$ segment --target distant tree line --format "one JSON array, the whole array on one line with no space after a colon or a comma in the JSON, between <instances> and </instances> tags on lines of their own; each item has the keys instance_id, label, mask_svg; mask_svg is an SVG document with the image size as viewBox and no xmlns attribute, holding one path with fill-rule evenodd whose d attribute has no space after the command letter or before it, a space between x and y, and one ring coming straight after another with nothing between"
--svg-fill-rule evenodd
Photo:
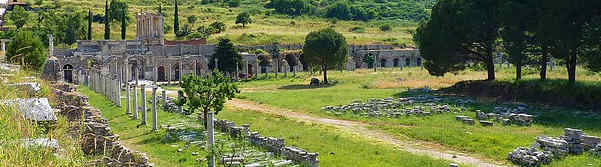
<instances>
[{"instance_id":1,"label":"distant tree line","mask_svg":"<svg viewBox=\"0 0 601 167\"><path fill-rule=\"evenodd\" d=\"M316 16L339 19L342 20L355 20L368 21L374 19L397 19L413 21L420 21L424 19L428 16L427 8L437 1L435 0L431 1L413 0L358 0L342 1L328 0L322 1L300 0L272 0L264 6L267 8L274 9L275 13L293 16L299 16L303 15Z\"/></svg>"},{"instance_id":2,"label":"distant tree line","mask_svg":"<svg viewBox=\"0 0 601 167\"><path fill-rule=\"evenodd\" d=\"M445 73L464 69L469 63L485 65L487 69L489 81L495 79L494 61L498 52L503 52L506 59L516 67L516 79L520 81L522 66L528 66L538 67L542 81L546 79L547 63L551 57L555 58L567 68L570 83L575 83L576 77L576 66L581 65L593 71L601 71L601 7L601 1L532 0L485 0L471 1L441 0L433 7L430 19L422 23L415 32L414 39L425 61L424 65L432 75L443 76Z\"/></svg>"}]
</instances>

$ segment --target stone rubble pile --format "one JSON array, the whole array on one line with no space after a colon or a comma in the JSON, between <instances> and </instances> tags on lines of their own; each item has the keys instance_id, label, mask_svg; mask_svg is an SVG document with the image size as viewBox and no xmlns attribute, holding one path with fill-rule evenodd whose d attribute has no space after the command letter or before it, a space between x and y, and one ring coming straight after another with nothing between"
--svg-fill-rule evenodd
<instances>
[{"instance_id":1,"label":"stone rubble pile","mask_svg":"<svg viewBox=\"0 0 601 167\"><path fill-rule=\"evenodd\" d=\"M51 107L49 103L48 98L30 98L28 99L18 99L6 100L1 103L8 106L15 106L18 111L22 114L24 118L30 120L38 122L54 122L57 120L57 116L55 114L55 110Z\"/></svg>"},{"instance_id":2,"label":"stone rubble pile","mask_svg":"<svg viewBox=\"0 0 601 167\"><path fill-rule=\"evenodd\" d=\"M286 147L284 139L282 139L271 137L266 137L262 136L257 132L250 132L250 126L246 124L241 126L236 126L235 123L227 120L215 120L215 127L224 133L228 134L232 137L237 138L247 138L250 143L257 146L261 147L269 151L282 156L289 160L291 160L304 166L313 167L319 167L318 153L311 153L299 148L293 147ZM287 165L287 163L280 162L280 165Z\"/></svg>"},{"instance_id":3,"label":"stone rubble pile","mask_svg":"<svg viewBox=\"0 0 601 167\"><path fill-rule=\"evenodd\" d=\"M400 98L395 98L391 97L382 99L368 99L368 101L364 103L357 101L347 105L337 106L326 106L321 109L338 114L343 114L348 112L365 116L374 117L396 117L416 115L421 116L426 116L434 114L454 112L447 104L442 104L444 101L451 100L451 103L462 105L468 104L474 102L470 100L445 98L426 94L426 95L415 96ZM457 112L461 112L465 111L465 108L459 108ZM416 104L423 104L423 106L413 106Z\"/></svg>"},{"instance_id":4,"label":"stone rubble pile","mask_svg":"<svg viewBox=\"0 0 601 167\"><path fill-rule=\"evenodd\" d=\"M169 97L165 97L167 98L166 103L167 104L163 104L163 107L164 111L172 113L177 113L179 109L178 108L177 104L173 101L176 99Z\"/></svg>"},{"instance_id":5,"label":"stone rubble pile","mask_svg":"<svg viewBox=\"0 0 601 167\"><path fill-rule=\"evenodd\" d=\"M532 124L533 122L534 116L532 115L526 114L520 113L522 114L511 113L513 112L495 113L485 113L478 110L476 112L476 118L479 120L492 120L503 123L503 125L512 125L528 126Z\"/></svg>"},{"instance_id":6,"label":"stone rubble pile","mask_svg":"<svg viewBox=\"0 0 601 167\"><path fill-rule=\"evenodd\" d=\"M148 161L148 157L142 153L129 150L119 142L119 135L113 134L112 133L107 120L102 117L99 110L92 107L88 104L88 98L77 93L72 85L68 85L63 83L53 85L54 89L53 91L59 104L57 105L61 115L65 116L71 124L72 132L74 136L80 136L81 146L85 154L93 155L103 155L102 159L91 162L89 166L122 166L145 167L152 166Z\"/></svg>"},{"instance_id":7,"label":"stone rubble pile","mask_svg":"<svg viewBox=\"0 0 601 167\"><path fill-rule=\"evenodd\" d=\"M591 153L595 156L601 157L601 144L598 144L595 148L591 150Z\"/></svg>"},{"instance_id":8,"label":"stone rubble pile","mask_svg":"<svg viewBox=\"0 0 601 167\"><path fill-rule=\"evenodd\" d=\"M564 157L571 154L581 154L586 151L590 150L594 155L601 144L599 137L592 136L588 136L581 131L582 130L566 128L565 131L564 136L556 137L551 137L541 136L536 138L536 142L529 148L519 147L509 153L508 158L513 163L521 166L532 167L550 164L553 159Z\"/></svg>"}]
</instances>

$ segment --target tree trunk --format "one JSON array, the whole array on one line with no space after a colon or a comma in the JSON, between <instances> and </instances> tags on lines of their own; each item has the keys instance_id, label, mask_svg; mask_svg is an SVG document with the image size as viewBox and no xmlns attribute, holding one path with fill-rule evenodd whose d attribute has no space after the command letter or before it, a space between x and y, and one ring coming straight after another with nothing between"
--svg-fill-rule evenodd
<instances>
[{"instance_id":1,"label":"tree trunk","mask_svg":"<svg viewBox=\"0 0 601 167\"><path fill-rule=\"evenodd\" d=\"M324 84L328 85L326 84L328 84L327 75L327 65L324 65L323 68L324 80Z\"/></svg>"},{"instance_id":2,"label":"tree trunk","mask_svg":"<svg viewBox=\"0 0 601 167\"><path fill-rule=\"evenodd\" d=\"M547 47L545 47L544 49L543 47L542 60L540 62L541 69L540 72L540 79L542 80L546 80L547 78L547 68L548 52Z\"/></svg>"},{"instance_id":3,"label":"tree trunk","mask_svg":"<svg viewBox=\"0 0 601 167\"><path fill-rule=\"evenodd\" d=\"M576 49L573 49L571 53L572 54L568 56L567 68L569 77L569 82L571 85L575 85L576 75L577 53Z\"/></svg>"},{"instance_id":4,"label":"tree trunk","mask_svg":"<svg viewBox=\"0 0 601 167\"><path fill-rule=\"evenodd\" d=\"M487 57L488 57L486 61L487 61L487 67L488 75L488 79L486 79L490 81L495 80L495 70L492 52L493 51L489 52Z\"/></svg>"},{"instance_id":5,"label":"tree trunk","mask_svg":"<svg viewBox=\"0 0 601 167\"><path fill-rule=\"evenodd\" d=\"M517 81L521 80L522 76L522 64L521 60L517 60L519 61L515 64L516 66L516 81Z\"/></svg>"},{"instance_id":6,"label":"tree trunk","mask_svg":"<svg viewBox=\"0 0 601 167\"><path fill-rule=\"evenodd\" d=\"M208 112L210 111L206 110L203 112L203 121L204 119L203 124L205 129L209 128L208 127Z\"/></svg>"}]
</instances>

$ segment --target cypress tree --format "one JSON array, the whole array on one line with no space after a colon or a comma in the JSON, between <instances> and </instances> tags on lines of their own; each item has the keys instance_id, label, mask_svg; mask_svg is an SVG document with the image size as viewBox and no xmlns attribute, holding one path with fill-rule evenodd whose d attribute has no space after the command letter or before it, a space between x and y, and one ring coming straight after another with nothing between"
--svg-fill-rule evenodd
<instances>
[{"instance_id":1,"label":"cypress tree","mask_svg":"<svg viewBox=\"0 0 601 167\"><path fill-rule=\"evenodd\" d=\"M109 10L109 5L108 0L105 0L105 16L104 21L105 27L104 38L105 40L109 40L110 38L110 27Z\"/></svg>"},{"instance_id":2,"label":"cypress tree","mask_svg":"<svg viewBox=\"0 0 601 167\"><path fill-rule=\"evenodd\" d=\"M175 4L174 15L174 32L176 35L176 37L179 32L179 17L178 12L179 14L178 9L178 1L176 0L174 0Z\"/></svg>"},{"instance_id":3,"label":"cypress tree","mask_svg":"<svg viewBox=\"0 0 601 167\"><path fill-rule=\"evenodd\" d=\"M122 13L122 17L123 16L121 20L121 39L124 40L125 40L126 36L126 32L127 26L126 22L127 14L127 10L124 6Z\"/></svg>"},{"instance_id":4,"label":"cypress tree","mask_svg":"<svg viewBox=\"0 0 601 167\"><path fill-rule=\"evenodd\" d=\"M92 40L92 28L93 16L93 12L92 14L91 9L89 9L88 14L88 25L87 40Z\"/></svg>"}]
</instances>

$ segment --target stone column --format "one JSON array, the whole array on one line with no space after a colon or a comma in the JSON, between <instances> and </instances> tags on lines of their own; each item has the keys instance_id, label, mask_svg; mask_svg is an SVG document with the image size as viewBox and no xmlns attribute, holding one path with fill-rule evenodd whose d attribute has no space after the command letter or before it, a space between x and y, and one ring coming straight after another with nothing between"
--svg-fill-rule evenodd
<instances>
[{"instance_id":1,"label":"stone column","mask_svg":"<svg viewBox=\"0 0 601 167\"><path fill-rule=\"evenodd\" d=\"M117 80L115 80L116 84L115 86L116 90L116 98L117 106L120 107L121 107L122 103L121 105L121 79Z\"/></svg>"},{"instance_id":2,"label":"stone column","mask_svg":"<svg viewBox=\"0 0 601 167\"><path fill-rule=\"evenodd\" d=\"M159 130L157 128L157 92L158 86L155 85L153 88L152 96L153 108L152 107L153 115L153 131L157 132L155 131Z\"/></svg>"},{"instance_id":3,"label":"stone column","mask_svg":"<svg viewBox=\"0 0 601 167\"><path fill-rule=\"evenodd\" d=\"M167 75L168 85L171 85L171 77L172 65L170 64L167 64L168 66L167 70L168 69L167 73L169 73Z\"/></svg>"},{"instance_id":4,"label":"stone column","mask_svg":"<svg viewBox=\"0 0 601 167\"><path fill-rule=\"evenodd\" d=\"M161 104L166 105L167 103L167 101L166 96L167 98L166 94L166 90L162 90L162 101L163 103Z\"/></svg>"},{"instance_id":5,"label":"stone column","mask_svg":"<svg viewBox=\"0 0 601 167\"><path fill-rule=\"evenodd\" d=\"M147 115L146 106L146 102L145 87L146 89L145 84L143 84L139 87L141 87L141 101L142 101L141 105L142 119L141 123L142 125L146 125Z\"/></svg>"},{"instance_id":6,"label":"stone column","mask_svg":"<svg viewBox=\"0 0 601 167\"><path fill-rule=\"evenodd\" d=\"M214 123L213 112L208 112L208 114L207 119L208 117L207 124L207 133L208 138L207 143L211 153L213 151L214 139ZM215 164L214 155L211 155L211 156L208 163L209 167L214 167Z\"/></svg>"},{"instance_id":7,"label":"stone column","mask_svg":"<svg viewBox=\"0 0 601 167\"><path fill-rule=\"evenodd\" d=\"M126 83L126 114L131 114L130 98L131 93L130 92L130 87L129 83Z\"/></svg>"},{"instance_id":8,"label":"stone column","mask_svg":"<svg viewBox=\"0 0 601 167\"><path fill-rule=\"evenodd\" d=\"M178 75L179 73L178 82L180 83L182 82L183 68L183 58L180 57L180 60L178 65L179 67Z\"/></svg>"},{"instance_id":9,"label":"stone column","mask_svg":"<svg viewBox=\"0 0 601 167\"><path fill-rule=\"evenodd\" d=\"M178 101L180 101L184 98L183 97L182 93L178 92ZM182 106L178 106L178 111L179 113L183 113L183 107Z\"/></svg>"},{"instance_id":10,"label":"stone column","mask_svg":"<svg viewBox=\"0 0 601 167\"><path fill-rule=\"evenodd\" d=\"M134 99L133 97L133 117L134 119L138 119L138 106L137 89L137 85L133 85L133 91L132 91Z\"/></svg>"}]
</instances>

